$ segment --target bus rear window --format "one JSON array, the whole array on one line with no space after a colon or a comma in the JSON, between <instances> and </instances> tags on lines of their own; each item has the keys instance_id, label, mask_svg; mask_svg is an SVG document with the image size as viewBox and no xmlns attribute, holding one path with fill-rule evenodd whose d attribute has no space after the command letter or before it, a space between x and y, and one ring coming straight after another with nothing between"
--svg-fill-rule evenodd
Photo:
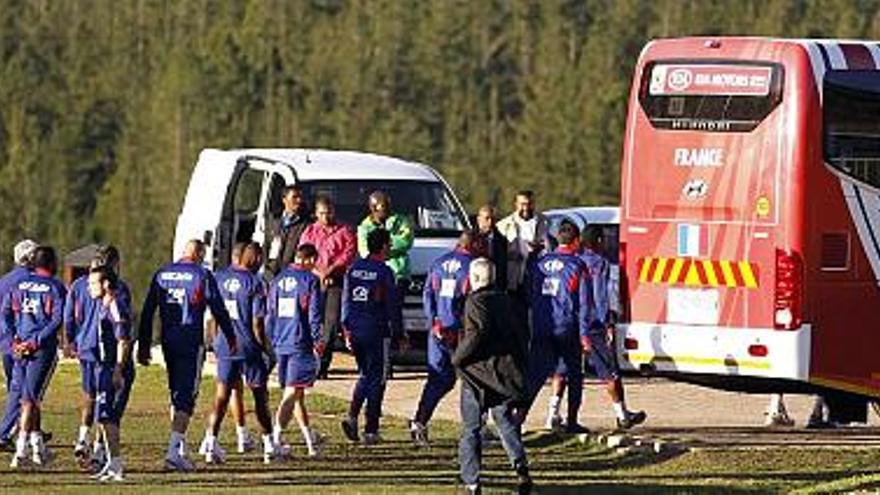
<instances>
[{"instance_id":1,"label":"bus rear window","mask_svg":"<svg viewBox=\"0 0 880 495\"><path fill-rule=\"evenodd\" d=\"M830 71L825 74L824 85L824 126L824 150L825 160L834 167L851 176L874 187L880 187L880 71Z\"/></svg>"},{"instance_id":2,"label":"bus rear window","mask_svg":"<svg viewBox=\"0 0 880 495\"><path fill-rule=\"evenodd\" d=\"M668 130L714 132L748 132L756 128L782 100L782 84L783 68L777 64L752 62L745 63L725 61L656 61L646 65L640 87L640 103L654 128Z\"/></svg>"}]
</instances>

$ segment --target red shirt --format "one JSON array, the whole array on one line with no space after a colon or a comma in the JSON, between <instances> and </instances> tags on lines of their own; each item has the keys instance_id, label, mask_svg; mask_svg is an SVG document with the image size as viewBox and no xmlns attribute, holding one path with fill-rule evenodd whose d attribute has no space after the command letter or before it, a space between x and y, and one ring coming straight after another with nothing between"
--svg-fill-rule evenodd
<instances>
[{"instance_id":1,"label":"red shirt","mask_svg":"<svg viewBox=\"0 0 880 495\"><path fill-rule=\"evenodd\" d=\"M339 223L324 227L319 221L311 224L305 229L300 238L300 245L311 244L317 249L318 255L316 267L322 270L330 269L333 278L341 278L354 260L357 252L357 241L354 233L350 227Z\"/></svg>"}]
</instances>

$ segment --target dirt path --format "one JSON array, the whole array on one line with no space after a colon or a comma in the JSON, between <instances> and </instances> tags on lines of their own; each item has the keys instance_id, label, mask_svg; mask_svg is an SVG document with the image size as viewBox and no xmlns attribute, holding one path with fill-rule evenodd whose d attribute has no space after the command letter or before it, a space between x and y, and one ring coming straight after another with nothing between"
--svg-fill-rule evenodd
<instances>
[{"instance_id":1,"label":"dirt path","mask_svg":"<svg viewBox=\"0 0 880 495\"><path fill-rule=\"evenodd\" d=\"M638 378L626 380L627 403L630 409L647 411L649 417L645 426L634 431L640 435L708 448L769 448L781 446L848 447L880 447L880 420L872 413L869 420L870 426L823 431L805 430L803 426L812 409L812 397L803 395L786 396L788 411L798 424L795 428L769 429L763 427L764 413L769 400L769 396L727 392L656 378L651 379ZM385 414L403 417L411 417L418 403L425 377L425 372L397 371L388 386L383 407ZM614 421L610 403L596 381L586 380L580 421L592 430L603 431L613 428ZM349 400L356 377L356 367L352 357L341 353L335 356L330 378L316 383L315 392ZM527 423L526 430L542 429L550 387L545 386ZM459 417L457 388L440 403L434 418L457 421ZM214 375L214 364L209 361L205 368L205 375Z\"/></svg>"}]
</instances>

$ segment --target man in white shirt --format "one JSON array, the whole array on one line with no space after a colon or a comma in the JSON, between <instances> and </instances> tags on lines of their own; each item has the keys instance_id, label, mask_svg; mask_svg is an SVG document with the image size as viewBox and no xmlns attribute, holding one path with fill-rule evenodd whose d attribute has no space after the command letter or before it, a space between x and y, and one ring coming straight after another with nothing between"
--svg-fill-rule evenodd
<instances>
[{"instance_id":1,"label":"man in white shirt","mask_svg":"<svg viewBox=\"0 0 880 495\"><path fill-rule=\"evenodd\" d=\"M523 287L523 280L527 265L530 259L536 257L544 250L550 248L548 221L543 214L536 212L534 193L530 190L522 190L515 195L515 211L497 223L497 227L499 231L508 241L507 274L508 292L515 295L521 294Z\"/></svg>"}]
</instances>

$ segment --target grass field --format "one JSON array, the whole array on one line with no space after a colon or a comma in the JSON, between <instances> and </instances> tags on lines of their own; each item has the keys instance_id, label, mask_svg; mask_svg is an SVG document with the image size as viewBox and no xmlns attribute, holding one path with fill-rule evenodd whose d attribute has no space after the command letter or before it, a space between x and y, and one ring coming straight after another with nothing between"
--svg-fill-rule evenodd
<instances>
[{"instance_id":1,"label":"grass field","mask_svg":"<svg viewBox=\"0 0 880 495\"><path fill-rule=\"evenodd\" d=\"M368 447L349 445L343 440L338 424L346 408L342 401L320 395L320 384L308 400L316 427L329 439L322 458L306 459L301 444L292 459L281 465L264 466L256 454L241 455L231 454L226 465L207 467L200 463L198 472L186 474L168 474L161 471L168 430L167 392L161 367L141 368L123 425L124 454L128 482L117 490L129 493L256 493L302 491L325 493L453 493L456 489L456 424L439 421L432 423L433 447L416 451L409 442L404 418L384 418L383 445ZM880 489L880 450L814 450L696 451L659 456L651 454L623 454L548 433L527 434L527 447L536 481L536 493L579 493L584 491L634 493L802 492L809 493ZM95 490L94 483L79 471L73 459L71 446L77 422L78 370L73 364L60 365L46 399L43 426L56 434L51 445L57 457L52 466L39 472L14 472L6 469L9 453L0 458L0 493L22 492L67 493ZM501 448L490 448L485 454L487 493L505 493L514 489ZM212 381L204 379L199 409L189 435L190 448L195 448L203 433L205 410L211 395ZM223 446L233 446L233 429L227 419L222 440Z\"/></svg>"}]
</instances>

